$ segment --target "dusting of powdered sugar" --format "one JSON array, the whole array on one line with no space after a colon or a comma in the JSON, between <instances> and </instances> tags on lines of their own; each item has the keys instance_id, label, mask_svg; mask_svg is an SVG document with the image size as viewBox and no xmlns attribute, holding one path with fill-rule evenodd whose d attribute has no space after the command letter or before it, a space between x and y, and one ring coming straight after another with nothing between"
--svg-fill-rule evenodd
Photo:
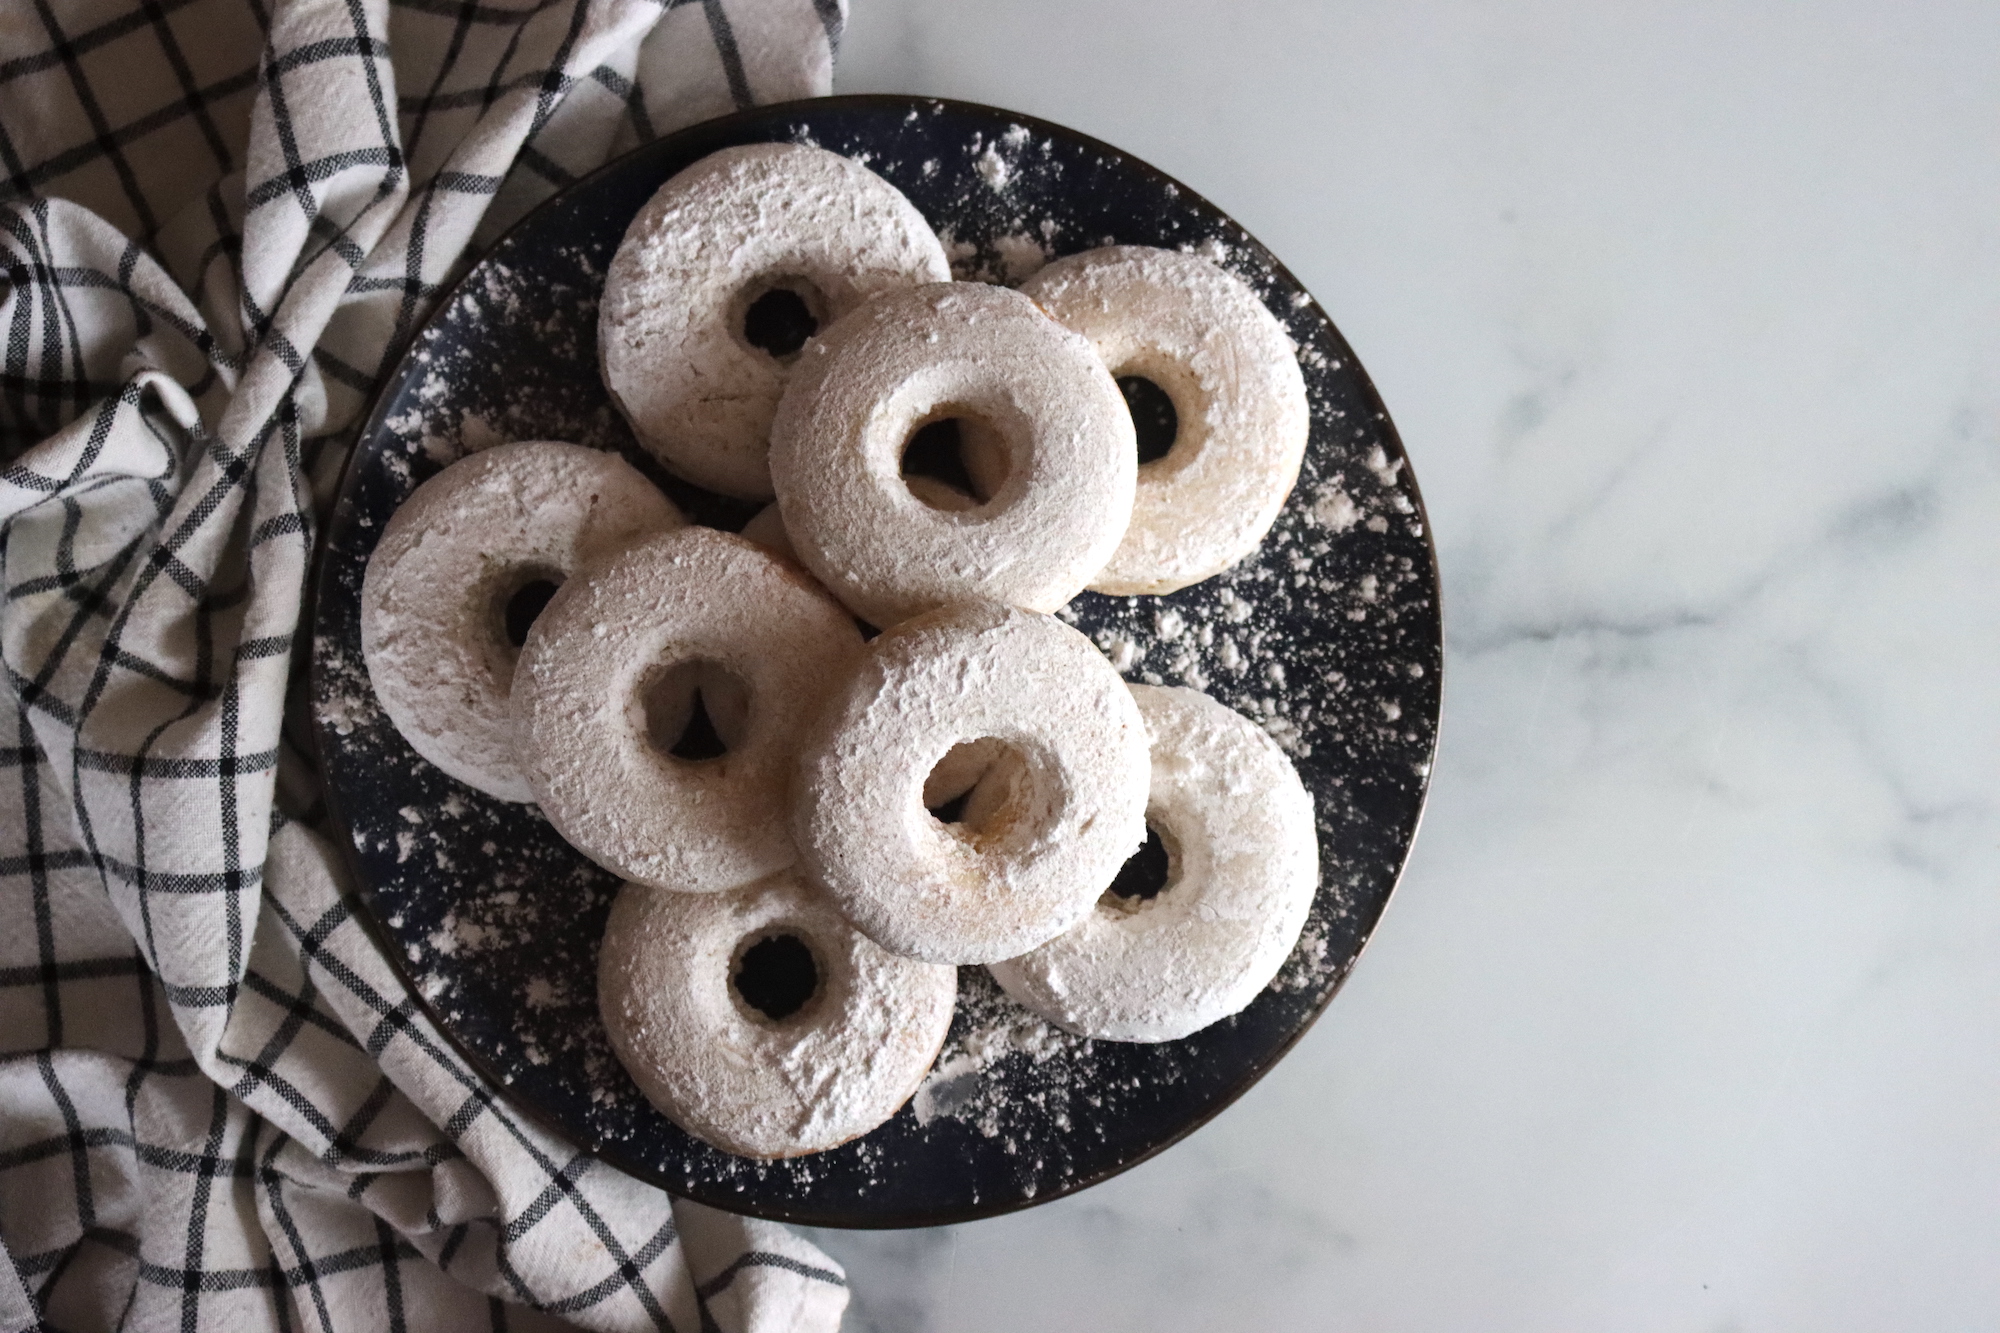
<instances>
[{"instance_id":1,"label":"dusting of powdered sugar","mask_svg":"<svg viewBox=\"0 0 2000 1333\"><path fill-rule=\"evenodd\" d=\"M942 1118L965 1122L985 1138L996 1138L1007 1131L1016 1097L1009 1075L1031 1069L1042 1070L1055 1057L1074 1051L1088 1055L1091 1042L1055 1027L1007 997L982 970L962 969L958 1014L944 1048L912 1100L910 1110L920 1127ZM1056 1077L1040 1089L1045 1110L1051 1093L1067 1098L1078 1091L1074 1078Z\"/></svg>"}]
</instances>

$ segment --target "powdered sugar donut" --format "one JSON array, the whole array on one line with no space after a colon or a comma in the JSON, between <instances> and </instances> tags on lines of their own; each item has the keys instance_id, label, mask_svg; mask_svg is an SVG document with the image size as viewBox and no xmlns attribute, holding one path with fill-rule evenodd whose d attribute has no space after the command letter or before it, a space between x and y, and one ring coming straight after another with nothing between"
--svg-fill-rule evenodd
<instances>
[{"instance_id":1,"label":"powdered sugar donut","mask_svg":"<svg viewBox=\"0 0 2000 1333\"><path fill-rule=\"evenodd\" d=\"M1037 949L988 969L1010 996L1061 1027L1096 1039L1156 1042L1183 1037L1245 1008L1279 971L1299 936L1318 885L1318 859L1313 802L1289 761L1260 727L1193 689L1130 686L1152 736L1152 776L1147 821L1165 846L1166 884L1153 898L1122 897L1110 891L1076 926Z\"/></svg>"},{"instance_id":2,"label":"powdered sugar donut","mask_svg":"<svg viewBox=\"0 0 2000 1333\"><path fill-rule=\"evenodd\" d=\"M788 874L722 894L672 893L628 884L612 907L599 960L599 1005L613 1049L650 1101L684 1130L725 1151L758 1158L787 1157L822 1151L859 1136L891 1117L912 1095L935 1059L950 1025L956 995L956 969L889 955L853 929L829 903Z\"/></svg>"},{"instance_id":3,"label":"powdered sugar donut","mask_svg":"<svg viewBox=\"0 0 2000 1333\"><path fill-rule=\"evenodd\" d=\"M599 355L604 381L643 445L676 473L717 491L752 499L771 496L765 447L772 416L797 349L814 330L829 325L872 294L897 286L946 280L951 275L941 245L920 213L892 186L853 161L822 149L792 144L756 144L723 149L690 166L665 183L631 222L607 272L599 315Z\"/></svg>"},{"instance_id":4,"label":"powdered sugar donut","mask_svg":"<svg viewBox=\"0 0 2000 1333\"><path fill-rule=\"evenodd\" d=\"M1057 620L989 603L970 603L925 614L881 634L802 745L794 827L806 875L826 888L856 927L892 952L933 962L973 963L1013 957L1063 931L1087 912L1144 835L1148 761L1143 721L1123 681L1085 637ZM927 782L934 802L965 792L964 809L939 819L925 806Z\"/></svg>"},{"instance_id":5,"label":"powdered sugar donut","mask_svg":"<svg viewBox=\"0 0 2000 1333\"><path fill-rule=\"evenodd\" d=\"M1037 272L1020 288L1056 319L1088 338L1114 376L1148 379L1171 399L1178 427L1169 452L1140 466L1132 517L1117 551L1089 583L1097 591L1119 595L1169 592L1219 573L1256 549L1289 496L1303 457L1311 418L1293 345L1279 323L1243 281L1194 255L1141 247L1108 247L1060 259Z\"/></svg>"},{"instance_id":6,"label":"powdered sugar donut","mask_svg":"<svg viewBox=\"0 0 2000 1333\"><path fill-rule=\"evenodd\" d=\"M1049 319L1029 300L1008 289L962 282L898 290L874 299L808 346L773 421L771 468L786 528L805 565L862 618L884 626L953 600L985 598L1036 611L1053 611L1079 592L1115 549L1128 519L1137 464L1130 415L1111 377L1084 339ZM944 419L962 421L970 442L1004 463L990 493L970 508L902 475L903 454L919 428Z\"/></svg>"},{"instance_id":7,"label":"powdered sugar donut","mask_svg":"<svg viewBox=\"0 0 2000 1333\"><path fill-rule=\"evenodd\" d=\"M846 611L793 566L735 535L691 527L640 543L558 594L527 637L512 694L522 766L535 800L562 836L591 859L630 880L706 892L731 888L791 866L795 857L788 829L789 791L799 729L829 691L843 683L861 654L861 635ZM698 702L708 727L689 727Z\"/></svg>"},{"instance_id":8,"label":"powdered sugar donut","mask_svg":"<svg viewBox=\"0 0 2000 1333\"><path fill-rule=\"evenodd\" d=\"M496 446L462 458L420 485L389 520L367 566L362 590L361 635L364 657L376 695L401 734L421 756L462 782L503 800L534 799L515 759L509 693L527 626L556 587L582 565L609 556L645 534L677 528L684 522L674 504L617 455L565 443L527 442Z\"/></svg>"}]
</instances>

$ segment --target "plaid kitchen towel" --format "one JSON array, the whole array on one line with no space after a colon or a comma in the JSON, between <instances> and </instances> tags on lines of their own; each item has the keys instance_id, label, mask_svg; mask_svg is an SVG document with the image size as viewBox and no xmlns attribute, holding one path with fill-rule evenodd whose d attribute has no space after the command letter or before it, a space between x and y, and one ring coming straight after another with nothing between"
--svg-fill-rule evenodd
<instances>
[{"instance_id":1,"label":"plaid kitchen towel","mask_svg":"<svg viewBox=\"0 0 2000 1333\"><path fill-rule=\"evenodd\" d=\"M313 535L368 394L467 252L562 184L636 142L724 110L827 91L843 0L0 0L0 337L0 643L11 724L0 759L0 1328L388 1328L834 1329L846 1300L834 1263L789 1231L676 1202L520 1119L452 1054L352 916L316 822L314 779L284 721L287 684L303 664L300 608Z\"/></svg>"}]
</instances>

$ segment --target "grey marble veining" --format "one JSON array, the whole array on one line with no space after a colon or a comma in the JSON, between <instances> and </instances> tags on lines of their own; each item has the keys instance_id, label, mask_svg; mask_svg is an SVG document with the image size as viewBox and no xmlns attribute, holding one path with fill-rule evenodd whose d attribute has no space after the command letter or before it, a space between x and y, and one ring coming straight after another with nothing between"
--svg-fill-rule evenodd
<instances>
[{"instance_id":1,"label":"grey marble veining","mask_svg":"<svg viewBox=\"0 0 2000 1333\"><path fill-rule=\"evenodd\" d=\"M1430 506L1447 591L1446 721L1431 807L1403 888L1347 989L1296 1052L1234 1109L1168 1154L1092 1191L1018 1215L938 1232L820 1234L855 1280L852 1331L1301 1327L1344 1330L1975 1330L2000 1325L2000 515L2000 8L1975 4L1516 6L994 0L978 6L856 0L836 88L927 92L993 102L1073 125L1156 162L1232 212L1301 275L1351 340L1397 418Z\"/></svg>"}]
</instances>

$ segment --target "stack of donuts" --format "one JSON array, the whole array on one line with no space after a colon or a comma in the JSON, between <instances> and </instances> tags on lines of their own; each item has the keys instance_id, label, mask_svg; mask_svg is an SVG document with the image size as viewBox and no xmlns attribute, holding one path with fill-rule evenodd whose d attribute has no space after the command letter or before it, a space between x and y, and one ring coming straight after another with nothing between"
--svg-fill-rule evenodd
<instances>
[{"instance_id":1,"label":"stack of donuts","mask_svg":"<svg viewBox=\"0 0 2000 1333\"><path fill-rule=\"evenodd\" d=\"M1286 758L1258 726L1195 690L1128 685L1094 645L1054 614L1086 587L1120 595L1164 594L1219 573L1257 548L1293 485L1306 443L1309 412L1291 341L1245 283L1197 256L1128 246L1093 250L1050 263L1018 290L954 281L937 236L900 192L853 161L816 148L776 144L724 149L671 178L631 223L606 277L598 325L602 375L640 444L676 476L735 498L772 501L738 535L698 526L618 455L545 440L473 452L422 484L387 524L363 583L363 652L377 697L411 746L451 776L503 800L532 802L577 850L624 879L600 949L599 1005L614 1048L644 1093L679 1126L722 1150L767 1159L821 1151L869 1131L909 1100L941 1049L954 1009L957 965L984 964L1016 1001L1075 1034L1115 1041L1170 1041L1241 1010L1270 982L1302 929L1318 878L1313 803ZM1170 450L1142 465L1123 381L1163 391L1177 423ZM1166 883L1150 896L1117 891L1135 857Z\"/></svg>"}]
</instances>

